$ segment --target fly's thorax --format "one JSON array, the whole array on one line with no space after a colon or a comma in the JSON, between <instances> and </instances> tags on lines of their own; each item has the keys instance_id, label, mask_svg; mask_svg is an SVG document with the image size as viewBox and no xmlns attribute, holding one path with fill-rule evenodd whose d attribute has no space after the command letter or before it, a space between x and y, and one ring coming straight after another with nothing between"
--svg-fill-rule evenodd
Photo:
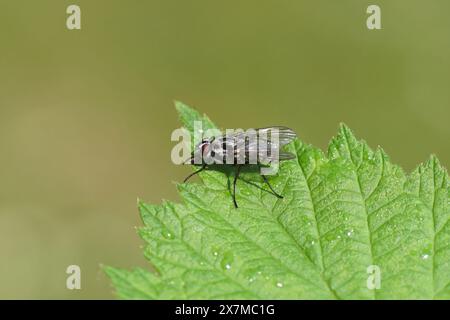
<instances>
[{"instance_id":1,"label":"fly's thorax","mask_svg":"<svg viewBox=\"0 0 450 320\"><path fill-rule=\"evenodd\" d=\"M223 164L224 162L224 156L222 148L219 140L215 139L213 139L202 146L201 151L203 162L204 163L208 165L215 164Z\"/></svg>"}]
</instances>

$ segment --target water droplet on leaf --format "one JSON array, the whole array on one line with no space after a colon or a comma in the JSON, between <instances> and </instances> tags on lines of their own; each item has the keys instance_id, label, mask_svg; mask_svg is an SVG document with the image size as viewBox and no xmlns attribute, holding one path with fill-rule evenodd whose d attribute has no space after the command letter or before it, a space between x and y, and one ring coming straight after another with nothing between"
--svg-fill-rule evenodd
<instances>
[{"instance_id":1,"label":"water droplet on leaf","mask_svg":"<svg viewBox=\"0 0 450 320\"><path fill-rule=\"evenodd\" d=\"M221 267L226 270L230 270L231 268L232 263L234 259L233 254L229 251L224 254L222 259L221 262Z\"/></svg>"},{"instance_id":2,"label":"water droplet on leaf","mask_svg":"<svg viewBox=\"0 0 450 320\"><path fill-rule=\"evenodd\" d=\"M174 239L174 237L172 233L167 230L163 230L162 233L163 237L170 240Z\"/></svg>"}]
</instances>

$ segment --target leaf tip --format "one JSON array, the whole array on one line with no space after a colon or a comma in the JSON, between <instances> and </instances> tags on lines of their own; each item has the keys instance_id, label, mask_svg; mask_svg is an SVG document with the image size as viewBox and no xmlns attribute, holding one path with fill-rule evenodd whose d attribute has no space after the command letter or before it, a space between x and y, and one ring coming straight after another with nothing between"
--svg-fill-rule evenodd
<instances>
[{"instance_id":1,"label":"leaf tip","mask_svg":"<svg viewBox=\"0 0 450 320\"><path fill-rule=\"evenodd\" d=\"M185 191L186 189L186 184L184 183L176 183L176 187L179 192Z\"/></svg>"},{"instance_id":2,"label":"leaf tip","mask_svg":"<svg viewBox=\"0 0 450 320\"><path fill-rule=\"evenodd\" d=\"M101 265L101 269L109 278L113 278L116 274L118 270L116 268L106 265Z\"/></svg>"},{"instance_id":3,"label":"leaf tip","mask_svg":"<svg viewBox=\"0 0 450 320\"><path fill-rule=\"evenodd\" d=\"M349 136L354 137L353 131L351 130L349 126L342 122L340 122L339 126L338 135L343 135L344 137Z\"/></svg>"},{"instance_id":4,"label":"leaf tip","mask_svg":"<svg viewBox=\"0 0 450 320\"><path fill-rule=\"evenodd\" d=\"M436 154L431 154L428 160L425 165L427 165L431 166L436 169L443 172L447 177L448 175L447 168L442 165Z\"/></svg>"},{"instance_id":5,"label":"leaf tip","mask_svg":"<svg viewBox=\"0 0 450 320\"><path fill-rule=\"evenodd\" d=\"M430 156L428 161L429 161L434 164L438 166L440 166L441 165L439 160L436 154L432 153Z\"/></svg>"},{"instance_id":6,"label":"leaf tip","mask_svg":"<svg viewBox=\"0 0 450 320\"><path fill-rule=\"evenodd\" d=\"M180 113L187 109L189 109L189 107L182 102L178 100L173 100L174 105L178 113Z\"/></svg>"}]
</instances>

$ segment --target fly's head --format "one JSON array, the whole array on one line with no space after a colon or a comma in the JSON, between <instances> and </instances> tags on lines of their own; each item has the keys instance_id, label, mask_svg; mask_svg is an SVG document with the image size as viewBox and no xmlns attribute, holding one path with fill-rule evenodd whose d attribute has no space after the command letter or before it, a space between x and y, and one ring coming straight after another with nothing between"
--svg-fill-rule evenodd
<instances>
[{"instance_id":1,"label":"fly's head","mask_svg":"<svg viewBox=\"0 0 450 320\"><path fill-rule=\"evenodd\" d=\"M186 164L200 165L204 164L204 158L210 151L213 139L209 140L210 139L203 139L200 143L195 146L194 150L191 154L191 158L187 160Z\"/></svg>"}]
</instances>

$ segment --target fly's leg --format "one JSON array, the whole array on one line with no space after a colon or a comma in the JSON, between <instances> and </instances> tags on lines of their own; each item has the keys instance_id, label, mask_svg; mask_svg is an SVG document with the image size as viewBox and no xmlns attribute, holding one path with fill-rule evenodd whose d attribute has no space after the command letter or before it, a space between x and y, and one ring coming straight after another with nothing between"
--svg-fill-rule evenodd
<instances>
[{"instance_id":1,"label":"fly's leg","mask_svg":"<svg viewBox=\"0 0 450 320\"><path fill-rule=\"evenodd\" d=\"M265 175L261 175L264 181L268 186L272 192L277 198L282 199L283 199L283 196L279 195L272 187L269 182L266 176Z\"/></svg>"},{"instance_id":2,"label":"fly's leg","mask_svg":"<svg viewBox=\"0 0 450 320\"><path fill-rule=\"evenodd\" d=\"M262 174L261 175L261 176L266 184L267 184L270 189L272 194L278 198L281 199L285 198L279 194L273 189L268 180L266 176ZM261 165L258 165L260 171L261 173Z\"/></svg>"},{"instance_id":3,"label":"fly's leg","mask_svg":"<svg viewBox=\"0 0 450 320\"><path fill-rule=\"evenodd\" d=\"M189 178L190 179L193 176L199 173L205 169L207 165L205 163L200 169L194 172L189 175L184 179L183 183L187 182Z\"/></svg>"},{"instance_id":4,"label":"fly's leg","mask_svg":"<svg viewBox=\"0 0 450 320\"><path fill-rule=\"evenodd\" d=\"M233 183L233 201L235 208L239 208L238 207L236 200L236 183L242 166L241 165L237 165L237 166Z\"/></svg>"}]
</instances>

